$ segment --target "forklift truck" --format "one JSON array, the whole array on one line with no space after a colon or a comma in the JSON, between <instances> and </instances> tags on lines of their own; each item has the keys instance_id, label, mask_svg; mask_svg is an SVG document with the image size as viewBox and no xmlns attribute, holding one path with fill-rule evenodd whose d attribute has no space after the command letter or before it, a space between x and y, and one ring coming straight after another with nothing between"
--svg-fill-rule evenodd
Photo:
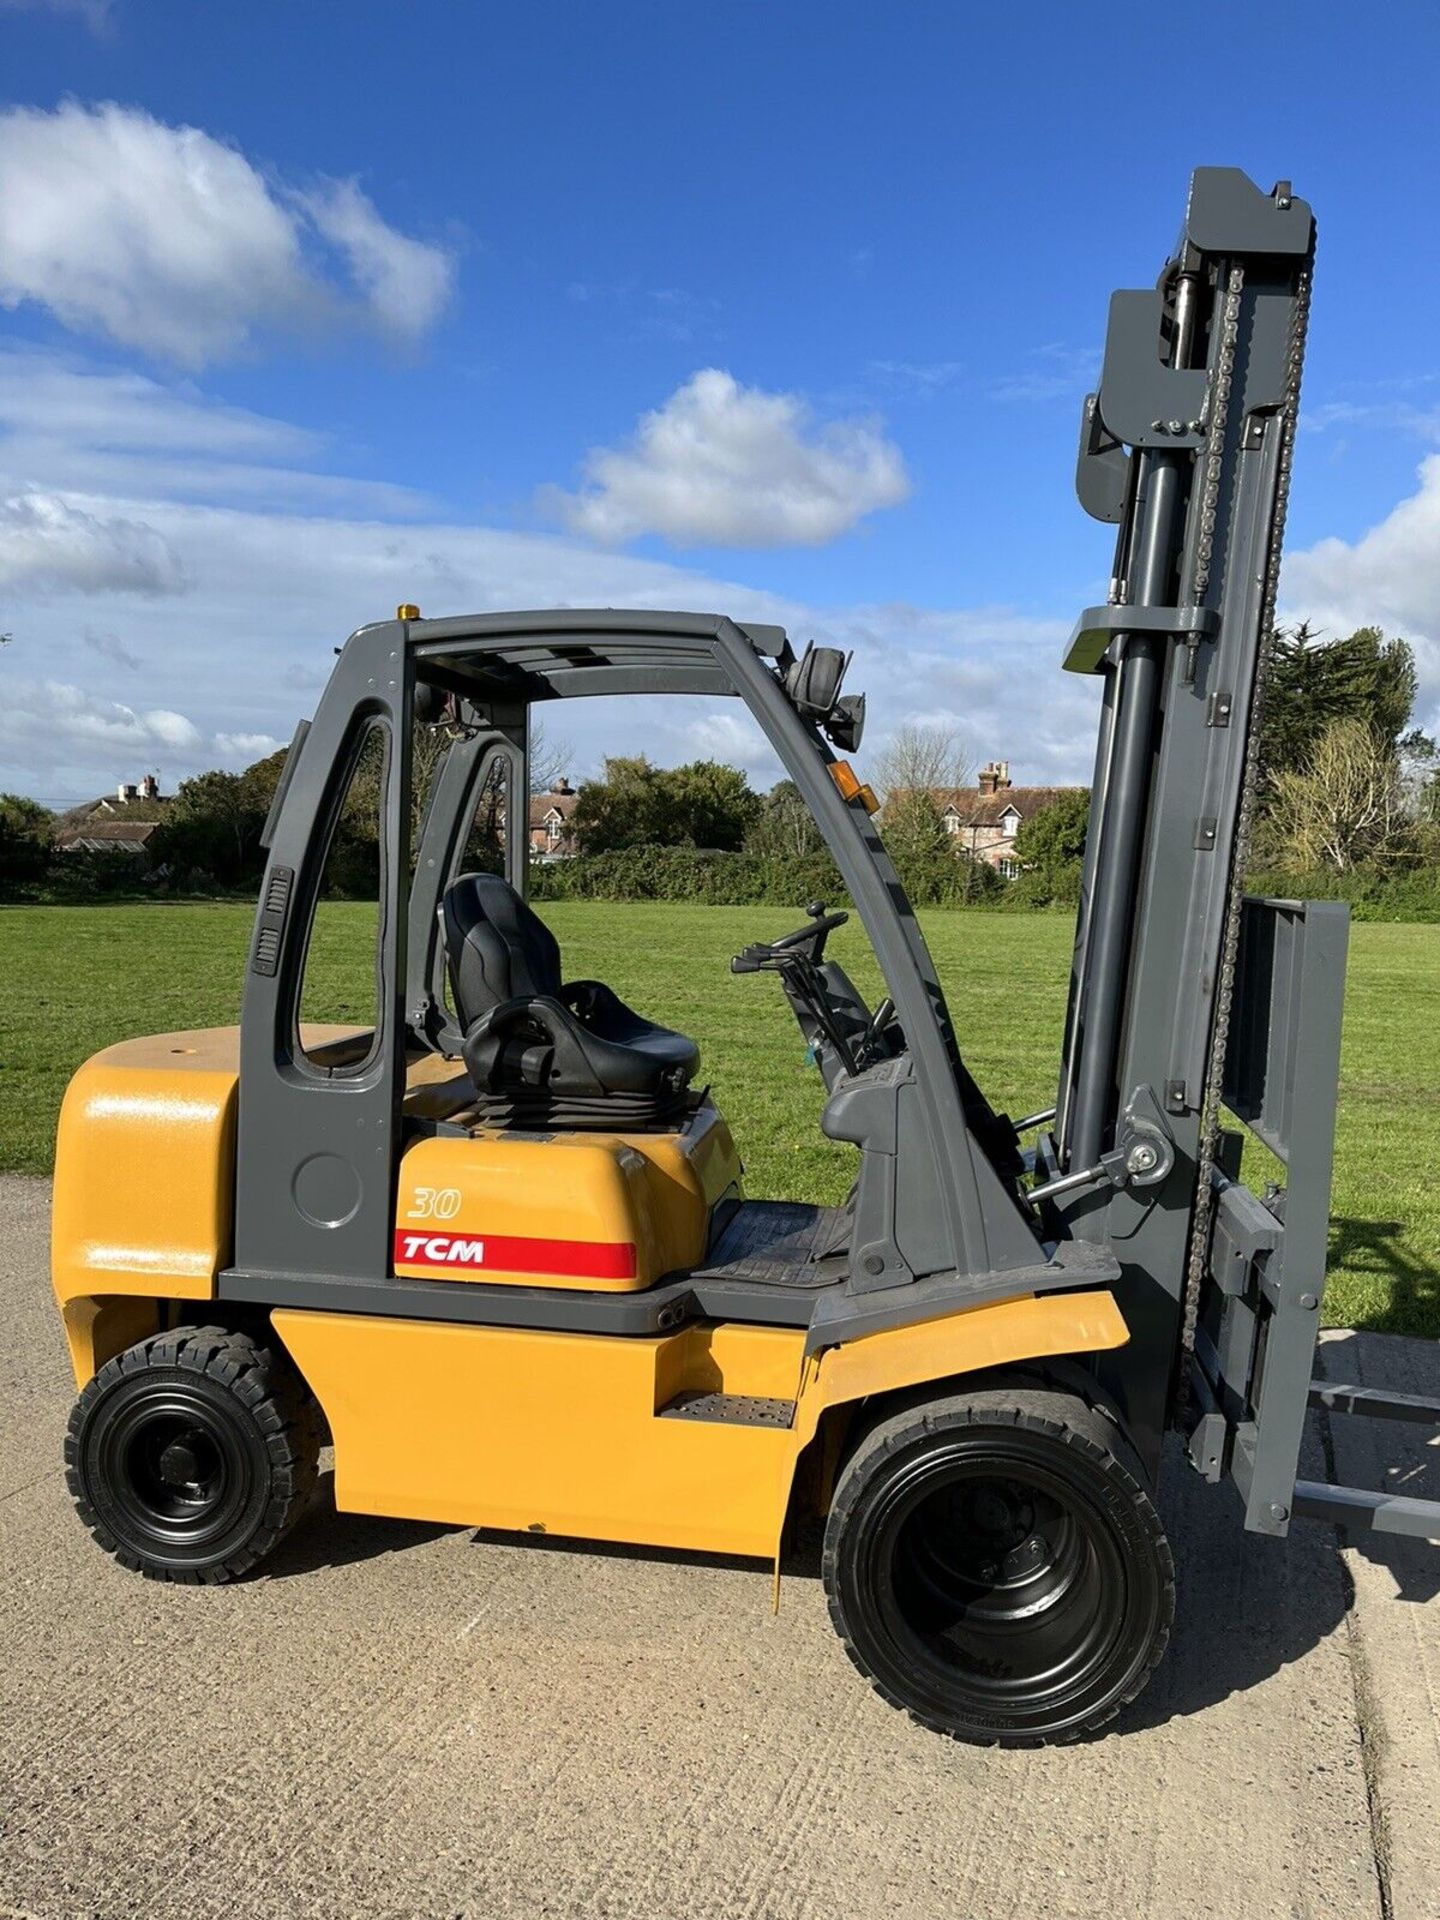
<instances>
[{"instance_id":1,"label":"forklift truck","mask_svg":"<svg viewBox=\"0 0 1440 1920\"><path fill-rule=\"evenodd\" d=\"M1064 665L1103 681L1093 803L1055 1108L1012 1123L976 1084L927 946L873 821L875 798L851 765L865 718L839 652L717 614L568 610L422 619L414 606L350 636L313 718L296 734L273 805L239 1027L114 1045L80 1068L65 1098L58 1141L52 1272L80 1392L65 1442L69 1484L84 1523L120 1564L157 1579L213 1585L257 1566L302 1514L328 1438L341 1511L769 1559L797 1514L824 1521L823 1578L834 1623L854 1662L886 1699L946 1735L1014 1746L1078 1737L1135 1698L1163 1653L1174 1606L1173 1560L1151 1495L1166 1433L1177 1428L1196 1471L1237 1488L1247 1528L1280 1536L1303 1514L1440 1539L1440 1505L1295 1479L1323 1289L1346 936L1344 908L1241 896L1313 255L1312 213L1284 184L1265 195L1237 170L1196 172L1179 242L1153 289L1114 294L1099 390L1084 402L1077 489L1088 512L1118 529L1110 598L1078 621ZM727 695L745 702L821 828L885 978L872 1010L825 946L846 915L811 903L800 926L735 957L735 972L775 974L824 1079L823 1133L855 1149L855 1184L843 1208L746 1198L732 1133L701 1079L698 1046L565 968L556 941L525 900L530 711L573 696ZM380 744L381 871L374 1028L302 1028L301 988L325 860L353 771ZM476 797L505 781L504 874L465 869ZM1242 1183L1229 1115L1285 1163L1285 1187L1259 1199ZM1326 1385L1327 1407L1439 1422L1440 1404ZM412 742L430 728L443 748L412 853Z\"/></svg>"}]
</instances>

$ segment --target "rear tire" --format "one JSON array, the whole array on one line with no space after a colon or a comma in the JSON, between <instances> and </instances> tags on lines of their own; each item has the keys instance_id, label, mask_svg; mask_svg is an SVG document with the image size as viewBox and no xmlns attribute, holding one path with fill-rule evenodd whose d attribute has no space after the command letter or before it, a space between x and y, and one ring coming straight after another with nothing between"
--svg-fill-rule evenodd
<instances>
[{"instance_id":1,"label":"rear tire","mask_svg":"<svg viewBox=\"0 0 1440 1920\"><path fill-rule=\"evenodd\" d=\"M81 1393L71 1414L65 1445L66 1480L80 1516L100 1546L126 1567L155 1579L187 1584L221 1584L249 1571L269 1553L305 1510L315 1486L323 1425L317 1404L286 1355L246 1334L215 1327L182 1327L145 1340L106 1363Z\"/></svg>"},{"instance_id":2,"label":"rear tire","mask_svg":"<svg viewBox=\"0 0 1440 1920\"><path fill-rule=\"evenodd\" d=\"M1107 1722L1142 1690L1164 1651L1174 1613L1174 1568L1169 1546L1131 1450L1113 1423L1073 1395L1019 1386L929 1401L885 1417L864 1434L841 1471L825 1532L823 1575L833 1622L854 1663L886 1699L929 1728L978 1745L1032 1746L1077 1738Z\"/></svg>"}]
</instances>

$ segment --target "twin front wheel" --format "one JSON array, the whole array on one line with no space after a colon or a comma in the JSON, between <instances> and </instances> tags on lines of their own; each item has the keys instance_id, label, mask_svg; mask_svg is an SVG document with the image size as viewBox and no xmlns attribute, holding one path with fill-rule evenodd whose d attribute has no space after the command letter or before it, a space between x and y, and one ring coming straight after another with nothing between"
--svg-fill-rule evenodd
<instances>
[{"instance_id":1,"label":"twin front wheel","mask_svg":"<svg viewBox=\"0 0 1440 1920\"><path fill-rule=\"evenodd\" d=\"M978 1391L914 1404L863 1428L838 1478L825 1533L823 1576L833 1622L852 1659L883 1696L930 1728L972 1742L1022 1745L1071 1738L1103 1724L1139 1692L1162 1654L1173 1612L1174 1580L1169 1550L1138 1466L1115 1425L1076 1397L1040 1389ZM97 1543L128 1568L171 1582L214 1585L248 1572L269 1553L305 1510L315 1483L324 1425L317 1405L285 1354L245 1334L212 1327L177 1329L143 1342L107 1363L82 1392L71 1417L65 1452L68 1486Z\"/></svg>"}]
</instances>

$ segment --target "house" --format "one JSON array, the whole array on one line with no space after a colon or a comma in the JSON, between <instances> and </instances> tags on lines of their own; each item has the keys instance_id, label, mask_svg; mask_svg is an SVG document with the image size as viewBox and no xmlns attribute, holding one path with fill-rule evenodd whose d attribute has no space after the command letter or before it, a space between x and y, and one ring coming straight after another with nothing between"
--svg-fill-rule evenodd
<instances>
[{"instance_id":1,"label":"house","mask_svg":"<svg viewBox=\"0 0 1440 1920\"><path fill-rule=\"evenodd\" d=\"M958 850L995 868L1005 878L1014 878L1021 870L1013 849L1020 825L1074 789L1053 786L1035 787L1012 785L1008 761L993 761L981 769L974 789L940 789L931 793L949 835L954 836Z\"/></svg>"},{"instance_id":2,"label":"house","mask_svg":"<svg viewBox=\"0 0 1440 1920\"><path fill-rule=\"evenodd\" d=\"M541 859L557 859L573 857L576 850L569 823L579 796L567 780L561 777L550 791L531 795L529 805L529 845L532 856Z\"/></svg>"},{"instance_id":3,"label":"house","mask_svg":"<svg viewBox=\"0 0 1440 1920\"><path fill-rule=\"evenodd\" d=\"M150 842L161 824L169 800L160 794L156 775L146 773L139 782L119 782L114 796L104 795L71 808L61 816L52 842L59 852L99 852L144 857Z\"/></svg>"}]
</instances>

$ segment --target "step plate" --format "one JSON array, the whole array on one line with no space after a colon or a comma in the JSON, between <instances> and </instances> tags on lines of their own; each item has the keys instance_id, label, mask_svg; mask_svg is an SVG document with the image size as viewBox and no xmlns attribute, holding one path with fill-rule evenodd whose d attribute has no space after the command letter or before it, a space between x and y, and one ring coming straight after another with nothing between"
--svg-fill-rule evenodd
<instances>
[{"instance_id":1,"label":"step plate","mask_svg":"<svg viewBox=\"0 0 1440 1920\"><path fill-rule=\"evenodd\" d=\"M660 1410L658 1417L751 1427L788 1428L793 1418L796 1403L789 1399L726 1394L696 1390L682 1393Z\"/></svg>"}]
</instances>

